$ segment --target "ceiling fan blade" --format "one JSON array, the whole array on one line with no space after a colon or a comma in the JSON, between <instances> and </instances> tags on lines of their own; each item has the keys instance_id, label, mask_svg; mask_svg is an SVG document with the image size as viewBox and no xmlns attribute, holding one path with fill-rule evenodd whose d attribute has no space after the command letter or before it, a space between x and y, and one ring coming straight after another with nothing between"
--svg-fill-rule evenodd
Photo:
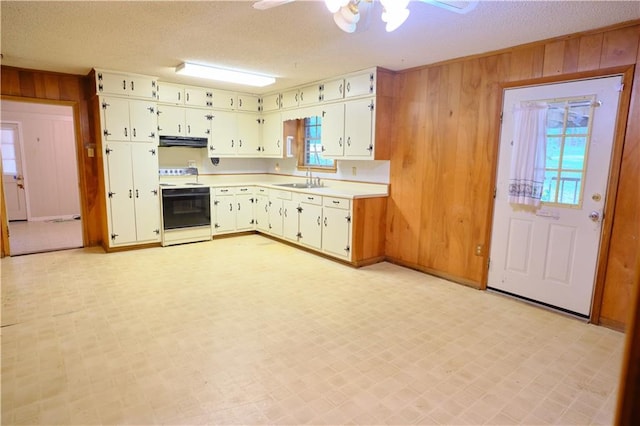
<instances>
[{"instance_id":1,"label":"ceiling fan blade","mask_svg":"<svg viewBox=\"0 0 640 426\"><path fill-rule=\"evenodd\" d=\"M279 6L284 4L289 3L296 0L260 0L262 1L258 1L253 4L253 8L260 10L265 10Z\"/></svg>"}]
</instances>

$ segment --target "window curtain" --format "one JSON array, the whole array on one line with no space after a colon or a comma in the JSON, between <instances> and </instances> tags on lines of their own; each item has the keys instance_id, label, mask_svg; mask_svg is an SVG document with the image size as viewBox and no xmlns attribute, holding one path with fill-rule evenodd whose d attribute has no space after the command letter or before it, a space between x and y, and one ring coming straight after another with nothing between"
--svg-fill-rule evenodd
<instances>
[{"instance_id":1,"label":"window curtain","mask_svg":"<svg viewBox=\"0 0 640 426\"><path fill-rule=\"evenodd\" d=\"M545 174L546 140L546 119L548 104L544 102L527 102L522 104L514 110L514 133L509 182L509 203L538 207L541 201Z\"/></svg>"}]
</instances>

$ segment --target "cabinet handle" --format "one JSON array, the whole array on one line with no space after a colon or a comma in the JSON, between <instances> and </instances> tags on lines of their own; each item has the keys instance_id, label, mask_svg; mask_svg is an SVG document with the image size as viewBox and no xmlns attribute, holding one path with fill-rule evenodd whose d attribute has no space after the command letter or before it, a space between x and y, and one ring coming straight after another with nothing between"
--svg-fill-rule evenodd
<instances>
[{"instance_id":1,"label":"cabinet handle","mask_svg":"<svg viewBox=\"0 0 640 426\"><path fill-rule=\"evenodd\" d=\"M308 200L313 201L314 199L314 197L307 197Z\"/></svg>"},{"instance_id":2,"label":"cabinet handle","mask_svg":"<svg viewBox=\"0 0 640 426\"><path fill-rule=\"evenodd\" d=\"M269 205L265 204L265 212L268 212L268 206Z\"/></svg>"},{"instance_id":3,"label":"cabinet handle","mask_svg":"<svg viewBox=\"0 0 640 426\"><path fill-rule=\"evenodd\" d=\"M241 97L238 101L238 107L241 108L242 106L242 101Z\"/></svg>"},{"instance_id":4,"label":"cabinet handle","mask_svg":"<svg viewBox=\"0 0 640 426\"><path fill-rule=\"evenodd\" d=\"M350 92L350 82L348 82L346 86L347 93L348 92Z\"/></svg>"},{"instance_id":5,"label":"cabinet handle","mask_svg":"<svg viewBox=\"0 0 640 426\"><path fill-rule=\"evenodd\" d=\"M133 91L135 90L134 81L131 81L131 90Z\"/></svg>"},{"instance_id":6,"label":"cabinet handle","mask_svg":"<svg viewBox=\"0 0 640 426\"><path fill-rule=\"evenodd\" d=\"M242 210L241 209L241 205L242 204L238 203L238 211Z\"/></svg>"},{"instance_id":7,"label":"cabinet handle","mask_svg":"<svg viewBox=\"0 0 640 426\"><path fill-rule=\"evenodd\" d=\"M241 188L240 190L241 192L245 192L248 191L248 188Z\"/></svg>"},{"instance_id":8,"label":"cabinet handle","mask_svg":"<svg viewBox=\"0 0 640 426\"><path fill-rule=\"evenodd\" d=\"M239 147L242 147L242 141L240 138L239 143Z\"/></svg>"},{"instance_id":9,"label":"cabinet handle","mask_svg":"<svg viewBox=\"0 0 640 426\"><path fill-rule=\"evenodd\" d=\"M134 139L136 136L136 128L133 128L133 133L132 131L133 134Z\"/></svg>"},{"instance_id":10,"label":"cabinet handle","mask_svg":"<svg viewBox=\"0 0 640 426\"><path fill-rule=\"evenodd\" d=\"M234 103L234 102L233 98L230 98L230 106L233 107Z\"/></svg>"},{"instance_id":11,"label":"cabinet handle","mask_svg":"<svg viewBox=\"0 0 640 426\"><path fill-rule=\"evenodd\" d=\"M132 190L130 188L129 193L129 198L132 199L133 198L132 194Z\"/></svg>"},{"instance_id":12,"label":"cabinet handle","mask_svg":"<svg viewBox=\"0 0 640 426\"><path fill-rule=\"evenodd\" d=\"M187 133L190 134L191 134L190 125L187 125Z\"/></svg>"},{"instance_id":13,"label":"cabinet handle","mask_svg":"<svg viewBox=\"0 0 640 426\"><path fill-rule=\"evenodd\" d=\"M157 196L158 194L158 190L155 190L155 189L151 191L152 194Z\"/></svg>"},{"instance_id":14,"label":"cabinet handle","mask_svg":"<svg viewBox=\"0 0 640 426\"><path fill-rule=\"evenodd\" d=\"M231 142L231 146L233 149L234 145L234 141L232 138Z\"/></svg>"},{"instance_id":15,"label":"cabinet handle","mask_svg":"<svg viewBox=\"0 0 640 426\"><path fill-rule=\"evenodd\" d=\"M321 224L321 218L322 217L318 216L317 221L318 226L322 225Z\"/></svg>"},{"instance_id":16,"label":"cabinet handle","mask_svg":"<svg viewBox=\"0 0 640 426\"><path fill-rule=\"evenodd\" d=\"M177 94L178 95L177 98L179 102L181 99L181 94L179 91Z\"/></svg>"},{"instance_id":17,"label":"cabinet handle","mask_svg":"<svg viewBox=\"0 0 640 426\"><path fill-rule=\"evenodd\" d=\"M342 137L340 137L339 142L339 146L341 147L343 146Z\"/></svg>"},{"instance_id":18,"label":"cabinet handle","mask_svg":"<svg viewBox=\"0 0 640 426\"><path fill-rule=\"evenodd\" d=\"M230 211L232 211L232 203L230 203Z\"/></svg>"},{"instance_id":19,"label":"cabinet handle","mask_svg":"<svg viewBox=\"0 0 640 426\"><path fill-rule=\"evenodd\" d=\"M334 200L332 202L337 205L338 204L340 204L340 201Z\"/></svg>"},{"instance_id":20,"label":"cabinet handle","mask_svg":"<svg viewBox=\"0 0 640 426\"><path fill-rule=\"evenodd\" d=\"M124 136L127 137L128 137L128 134L126 126L124 129Z\"/></svg>"},{"instance_id":21,"label":"cabinet handle","mask_svg":"<svg viewBox=\"0 0 640 426\"><path fill-rule=\"evenodd\" d=\"M186 94L186 102L189 102L190 98L188 91Z\"/></svg>"},{"instance_id":22,"label":"cabinet handle","mask_svg":"<svg viewBox=\"0 0 640 426\"><path fill-rule=\"evenodd\" d=\"M343 86L342 82L339 86L339 94L342 95L343 93Z\"/></svg>"},{"instance_id":23,"label":"cabinet handle","mask_svg":"<svg viewBox=\"0 0 640 426\"><path fill-rule=\"evenodd\" d=\"M279 211L279 215L282 216L283 214L282 208L280 208Z\"/></svg>"},{"instance_id":24,"label":"cabinet handle","mask_svg":"<svg viewBox=\"0 0 640 426\"><path fill-rule=\"evenodd\" d=\"M351 144L351 140L350 135L347 139L347 144L350 148Z\"/></svg>"},{"instance_id":25,"label":"cabinet handle","mask_svg":"<svg viewBox=\"0 0 640 426\"><path fill-rule=\"evenodd\" d=\"M284 212L284 216L285 218L288 217L287 213L287 209L285 209Z\"/></svg>"},{"instance_id":26,"label":"cabinet handle","mask_svg":"<svg viewBox=\"0 0 640 426\"><path fill-rule=\"evenodd\" d=\"M126 80L121 81L123 82L123 91L126 91L127 87L126 86Z\"/></svg>"},{"instance_id":27,"label":"cabinet handle","mask_svg":"<svg viewBox=\"0 0 640 426\"><path fill-rule=\"evenodd\" d=\"M135 191L136 196L135 194L136 198L139 198L139 191L137 188Z\"/></svg>"},{"instance_id":28,"label":"cabinet handle","mask_svg":"<svg viewBox=\"0 0 640 426\"><path fill-rule=\"evenodd\" d=\"M324 225L326 228L327 224L327 217L325 217L324 220Z\"/></svg>"},{"instance_id":29,"label":"cabinet handle","mask_svg":"<svg viewBox=\"0 0 640 426\"><path fill-rule=\"evenodd\" d=\"M178 124L178 133L181 133L181 124Z\"/></svg>"},{"instance_id":30,"label":"cabinet handle","mask_svg":"<svg viewBox=\"0 0 640 426\"><path fill-rule=\"evenodd\" d=\"M280 140L277 140L277 147L280 148Z\"/></svg>"}]
</instances>

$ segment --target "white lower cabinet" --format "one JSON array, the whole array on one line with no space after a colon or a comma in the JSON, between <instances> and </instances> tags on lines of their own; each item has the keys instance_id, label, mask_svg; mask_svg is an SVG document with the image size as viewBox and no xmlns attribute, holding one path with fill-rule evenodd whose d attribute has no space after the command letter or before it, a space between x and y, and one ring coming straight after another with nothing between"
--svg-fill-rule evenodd
<instances>
[{"instance_id":1,"label":"white lower cabinet","mask_svg":"<svg viewBox=\"0 0 640 426\"><path fill-rule=\"evenodd\" d=\"M255 224L256 230L265 233L269 233L269 191L265 188L256 188L255 193L255 202L254 206L255 216Z\"/></svg>"},{"instance_id":2,"label":"white lower cabinet","mask_svg":"<svg viewBox=\"0 0 640 426\"><path fill-rule=\"evenodd\" d=\"M282 236L286 239L291 241L298 242L299 232L299 204L297 200L283 200L283 231Z\"/></svg>"},{"instance_id":3,"label":"white lower cabinet","mask_svg":"<svg viewBox=\"0 0 640 426\"><path fill-rule=\"evenodd\" d=\"M146 243L160 242L160 207L158 185L158 164L157 147L153 144L132 142L116 142L107 144L105 148L104 163L107 194L107 203L109 247L114 247Z\"/></svg>"},{"instance_id":4,"label":"white lower cabinet","mask_svg":"<svg viewBox=\"0 0 640 426\"><path fill-rule=\"evenodd\" d=\"M212 231L213 235L251 230L255 228L254 209L255 198L253 194L252 187L227 187L223 188L215 188L211 209L214 220L212 222Z\"/></svg>"},{"instance_id":5,"label":"white lower cabinet","mask_svg":"<svg viewBox=\"0 0 640 426\"><path fill-rule=\"evenodd\" d=\"M303 245L320 250L322 247L322 196L306 194L301 194L297 197L299 200L299 227L298 242Z\"/></svg>"},{"instance_id":6,"label":"white lower cabinet","mask_svg":"<svg viewBox=\"0 0 640 426\"><path fill-rule=\"evenodd\" d=\"M350 200L346 199L329 197L324 197L323 204L323 224L322 251L327 254L349 261L351 260L351 238L352 230L351 209Z\"/></svg>"}]
</instances>

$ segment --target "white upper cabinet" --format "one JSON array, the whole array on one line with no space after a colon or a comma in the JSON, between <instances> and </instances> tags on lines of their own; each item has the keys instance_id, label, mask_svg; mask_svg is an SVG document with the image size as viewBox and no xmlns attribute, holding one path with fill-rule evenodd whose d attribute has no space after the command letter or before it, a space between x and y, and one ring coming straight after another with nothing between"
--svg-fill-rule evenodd
<instances>
[{"instance_id":1,"label":"white upper cabinet","mask_svg":"<svg viewBox=\"0 0 640 426\"><path fill-rule=\"evenodd\" d=\"M259 96L255 95L239 93L237 95L237 110L242 111L253 112L257 113L261 111L261 101Z\"/></svg>"},{"instance_id":2,"label":"white upper cabinet","mask_svg":"<svg viewBox=\"0 0 640 426\"><path fill-rule=\"evenodd\" d=\"M281 98L281 108L284 109L294 108L298 107L299 103L299 91L296 89L283 92Z\"/></svg>"},{"instance_id":3,"label":"white upper cabinet","mask_svg":"<svg viewBox=\"0 0 640 426\"><path fill-rule=\"evenodd\" d=\"M182 104L184 103L184 86L169 83L161 82L158 85L158 101L163 103Z\"/></svg>"},{"instance_id":4,"label":"white upper cabinet","mask_svg":"<svg viewBox=\"0 0 640 426\"><path fill-rule=\"evenodd\" d=\"M213 89L212 92L213 99L213 103L212 107L215 109L232 110L237 109L238 100L237 102L238 94L235 92Z\"/></svg>"},{"instance_id":5,"label":"white upper cabinet","mask_svg":"<svg viewBox=\"0 0 640 426\"><path fill-rule=\"evenodd\" d=\"M133 97L149 99L155 100L157 96L157 81L155 77L139 75L95 70L96 86L96 91L98 95L112 95Z\"/></svg>"},{"instance_id":6,"label":"white upper cabinet","mask_svg":"<svg viewBox=\"0 0 640 426\"><path fill-rule=\"evenodd\" d=\"M372 69L372 71L349 76L345 78L345 90L344 97L348 98L360 96L373 95L375 94L376 83L375 78L376 73Z\"/></svg>"},{"instance_id":7,"label":"white upper cabinet","mask_svg":"<svg viewBox=\"0 0 640 426\"><path fill-rule=\"evenodd\" d=\"M268 114L264 114L262 120L261 151L261 157L283 158L283 124L282 117L280 112L273 112Z\"/></svg>"},{"instance_id":8,"label":"white upper cabinet","mask_svg":"<svg viewBox=\"0 0 640 426\"><path fill-rule=\"evenodd\" d=\"M105 140L112 141L153 142L157 142L157 122L156 103L147 101L113 97L100 97L100 105L103 115L101 122L102 126L102 133Z\"/></svg>"},{"instance_id":9,"label":"white upper cabinet","mask_svg":"<svg viewBox=\"0 0 640 426\"><path fill-rule=\"evenodd\" d=\"M321 98L320 84L316 83L302 88L299 91L298 103L300 107L305 106L316 104L320 102Z\"/></svg>"},{"instance_id":10,"label":"white upper cabinet","mask_svg":"<svg viewBox=\"0 0 640 426\"><path fill-rule=\"evenodd\" d=\"M344 156L344 140L345 118L345 107L343 102L323 105L321 114L322 122L322 131L321 136L323 156L332 158Z\"/></svg>"},{"instance_id":11,"label":"white upper cabinet","mask_svg":"<svg viewBox=\"0 0 640 426\"><path fill-rule=\"evenodd\" d=\"M344 139L344 154L345 158L356 159L373 159L375 115L374 112L375 106L375 102L374 98L366 98L347 102L345 104Z\"/></svg>"},{"instance_id":12,"label":"white upper cabinet","mask_svg":"<svg viewBox=\"0 0 640 426\"><path fill-rule=\"evenodd\" d=\"M343 77L338 79L332 80L321 83L320 88L320 97L323 102L339 100L344 98L344 81Z\"/></svg>"},{"instance_id":13,"label":"white upper cabinet","mask_svg":"<svg viewBox=\"0 0 640 426\"><path fill-rule=\"evenodd\" d=\"M272 94L263 97L262 102L262 112L269 112L279 110L281 107L281 101L282 97L280 93Z\"/></svg>"},{"instance_id":14,"label":"white upper cabinet","mask_svg":"<svg viewBox=\"0 0 640 426\"><path fill-rule=\"evenodd\" d=\"M201 107L213 107L213 91L209 89L202 88L196 87L186 86L184 90L184 104L188 106Z\"/></svg>"}]
</instances>

